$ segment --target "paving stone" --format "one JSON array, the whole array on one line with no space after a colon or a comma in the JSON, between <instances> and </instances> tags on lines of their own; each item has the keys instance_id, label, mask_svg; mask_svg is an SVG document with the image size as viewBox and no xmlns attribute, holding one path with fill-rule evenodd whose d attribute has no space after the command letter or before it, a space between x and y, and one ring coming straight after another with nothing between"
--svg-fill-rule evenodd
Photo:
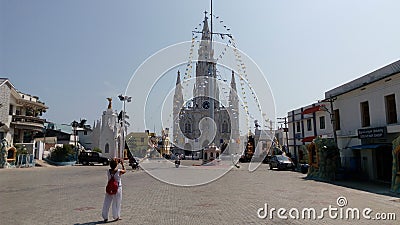
<instances>
[{"instance_id":1,"label":"paving stone","mask_svg":"<svg viewBox=\"0 0 400 225\"><path fill-rule=\"evenodd\" d=\"M122 220L111 224L292 224L378 224L396 224L397 221L353 220L335 220L327 218L320 220L309 220L281 219L275 214L273 219L259 219L256 211L267 203L269 208L301 209L312 207L318 211L329 206L338 207L336 201L339 196L345 196L348 203L346 207L370 208L375 212L395 213L400 218L400 201L395 197L363 191L327 183L304 179L305 175L297 172L268 170L267 165L261 165L255 172L248 172L244 163L239 169L235 168L220 178L210 183L193 187L182 187L161 182L148 174L143 170L135 171L129 170L123 177L123 198L121 215ZM106 171L109 167L97 165L95 166L45 167L5 169L0 170L0 206L1 224L97 224L102 223L101 210L104 197L106 181Z\"/></svg>"}]
</instances>

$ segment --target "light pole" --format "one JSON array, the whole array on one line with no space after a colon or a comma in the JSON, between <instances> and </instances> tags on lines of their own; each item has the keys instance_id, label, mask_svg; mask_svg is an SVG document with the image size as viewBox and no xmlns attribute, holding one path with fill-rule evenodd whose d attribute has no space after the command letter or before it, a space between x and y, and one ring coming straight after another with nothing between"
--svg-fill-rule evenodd
<instances>
[{"instance_id":1,"label":"light pole","mask_svg":"<svg viewBox=\"0 0 400 225\"><path fill-rule=\"evenodd\" d=\"M288 134L287 117L281 117L283 118L278 118L276 119L284 120L284 122L278 122L280 123L284 123L285 125L284 130L286 138L286 143L287 151L289 151L289 147Z\"/></svg>"},{"instance_id":2,"label":"light pole","mask_svg":"<svg viewBox=\"0 0 400 225\"><path fill-rule=\"evenodd\" d=\"M329 99L327 99L319 101L317 102L329 102L330 104L330 110L325 106L323 106L323 110L329 113L331 121L333 133L334 143L335 141L336 146L338 146L337 140L336 127L336 123L339 121L336 121L335 116L333 105L333 102L338 98L330 96Z\"/></svg>"},{"instance_id":3,"label":"light pole","mask_svg":"<svg viewBox=\"0 0 400 225\"><path fill-rule=\"evenodd\" d=\"M125 125L126 113L126 102L130 102L132 101L132 97L120 94L119 97L118 95L119 100L123 102L123 109L121 117L121 131L122 131L121 135L122 139L120 145L119 153L119 157L122 158L123 156L125 145L125 133L126 129Z\"/></svg>"},{"instance_id":4,"label":"light pole","mask_svg":"<svg viewBox=\"0 0 400 225\"><path fill-rule=\"evenodd\" d=\"M74 144L76 153L75 157L77 160L78 155L77 140L77 128L79 124L78 122L74 120L71 124L71 125L73 128L74 140Z\"/></svg>"},{"instance_id":5,"label":"light pole","mask_svg":"<svg viewBox=\"0 0 400 225\"><path fill-rule=\"evenodd\" d=\"M43 150L42 157L45 150L46 152L46 130L47 128L45 123L43 127L43 134L44 134L43 138L44 136L43 143L44 141L43 146Z\"/></svg>"}]
</instances>

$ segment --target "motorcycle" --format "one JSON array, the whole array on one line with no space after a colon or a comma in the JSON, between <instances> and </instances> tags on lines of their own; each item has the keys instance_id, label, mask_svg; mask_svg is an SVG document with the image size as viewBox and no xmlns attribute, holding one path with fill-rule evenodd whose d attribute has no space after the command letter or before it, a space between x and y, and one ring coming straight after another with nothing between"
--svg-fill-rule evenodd
<instances>
[{"instance_id":1,"label":"motorcycle","mask_svg":"<svg viewBox=\"0 0 400 225\"><path fill-rule=\"evenodd\" d=\"M133 170L139 169L139 164L135 158L133 157L132 156L129 160L129 166L131 166Z\"/></svg>"},{"instance_id":2,"label":"motorcycle","mask_svg":"<svg viewBox=\"0 0 400 225\"><path fill-rule=\"evenodd\" d=\"M175 161L175 166L177 169L180 165L180 161L181 160L177 159Z\"/></svg>"}]
</instances>

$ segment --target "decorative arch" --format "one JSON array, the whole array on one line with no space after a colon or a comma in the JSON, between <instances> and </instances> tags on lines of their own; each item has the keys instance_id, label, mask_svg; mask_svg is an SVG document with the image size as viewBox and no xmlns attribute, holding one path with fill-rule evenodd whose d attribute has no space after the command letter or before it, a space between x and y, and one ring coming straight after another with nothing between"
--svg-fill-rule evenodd
<instances>
[{"instance_id":1,"label":"decorative arch","mask_svg":"<svg viewBox=\"0 0 400 225\"><path fill-rule=\"evenodd\" d=\"M16 158L16 148L14 147L10 147L7 151L7 162L15 162Z\"/></svg>"}]
</instances>

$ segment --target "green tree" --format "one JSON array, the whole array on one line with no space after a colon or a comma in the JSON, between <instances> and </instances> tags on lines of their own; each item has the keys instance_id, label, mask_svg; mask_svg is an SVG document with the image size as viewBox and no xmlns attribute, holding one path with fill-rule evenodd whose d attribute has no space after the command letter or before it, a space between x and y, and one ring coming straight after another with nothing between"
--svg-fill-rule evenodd
<instances>
[{"instance_id":1,"label":"green tree","mask_svg":"<svg viewBox=\"0 0 400 225\"><path fill-rule=\"evenodd\" d=\"M72 145L63 145L63 147L57 147L51 152L50 159L51 160L55 162L68 162L73 161L75 156L75 152Z\"/></svg>"},{"instance_id":2,"label":"green tree","mask_svg":"<svg viewBox=\"0 0 400 225\"><path fill-rule=\"evenodd\" d=\"M91 150L94 152L102 153L102 150L100 148L96 147Z\"/></svg>"}]
</instances>

